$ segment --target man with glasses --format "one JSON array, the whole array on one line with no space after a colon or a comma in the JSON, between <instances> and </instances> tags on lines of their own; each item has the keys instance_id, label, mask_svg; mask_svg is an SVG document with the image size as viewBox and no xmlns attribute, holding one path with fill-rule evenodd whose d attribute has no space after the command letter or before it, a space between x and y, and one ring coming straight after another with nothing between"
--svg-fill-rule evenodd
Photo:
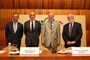
<instances>
[{"instance_id":1,"label":"man with glasses","mask_svg":"<svg viewBox=\"0 0 90 60\"><path fill-rule=\"evenodd\" d=\"M7 46L9 42L10 43L13 45L17 45L17 48L20 49L21 41L21 39L23 35L23 24L22 24L18 22L19 16L19 14L15 13L14 13L12 17L13 21L6 24L5 33L5 34L7 41Z\"/></svg>"},{"instance_id":2,"label":"man with glasses","mask_svg":"<svg viewBox=\"0 0 90 60\"><path fill-rule=\"evenodd\" d=\"M74 17L73 14L69 14L67 17L69 22L69 24L68 22L65 26L64 24L62 36L64 40L65 44L66 49L67 48L72 46L79 47L81 43L82 31L82 29L81 24L74 21Z\"/></svg>"}]
</instances>

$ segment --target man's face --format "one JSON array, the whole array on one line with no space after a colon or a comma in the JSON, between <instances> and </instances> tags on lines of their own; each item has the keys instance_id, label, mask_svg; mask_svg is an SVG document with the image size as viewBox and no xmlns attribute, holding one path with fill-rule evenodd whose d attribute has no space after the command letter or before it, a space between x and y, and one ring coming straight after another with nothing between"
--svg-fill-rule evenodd
<instances>
[{"instance_id":1,"label":"man's face","mask_svg":"<svg viewBox=\"0 0 90 60\"><path fill-rule=\"evenodd\" d=\"M29 18L30 16L30 20L34 20L35 18L35 13L30 13Z\"/></svg>"},{"instance_id":2,"label":"man's face","mask_svg":"<svg viewBox=\"0 0 90 60\"><path fill-rule=\"evenodd\" d=\"M49 21L53 21L54 17L54 15L53 14L49 14L48 17Z\"/></svg>"},{"instance_id":3,"label":"man's face","mask_svg":"<svg viewBox=\"0 0 90 60\"><path fill-rule=\"evenodd\" d=\"M72 23L74 21L74 17L70 14L67 16L69 23Z\"/></svg>"},{"instance_id":4,"label":"man's face","mask_svg":"<svg viewBox=\"0 0 90 60\"><path fill-rule=\"evenodd\" d=\"M14 14L12 18L14 22L17 22L19 18L18 15L19 14Z\"/></svg>"}]
</instances>

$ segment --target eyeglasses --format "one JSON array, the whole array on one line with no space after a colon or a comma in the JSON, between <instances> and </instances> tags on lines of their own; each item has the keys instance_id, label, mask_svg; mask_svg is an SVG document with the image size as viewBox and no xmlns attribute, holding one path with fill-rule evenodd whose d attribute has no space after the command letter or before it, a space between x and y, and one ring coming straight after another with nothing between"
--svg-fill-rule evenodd
<instances>
[{"instance_id":1,"label":"eyeglasses","mask_svg":"<svg viewBox=\"0 0 90 60\"><path fill-rule=\"evenodd\" d=\"M15 19L15 17L18 18L18 16L13 16Z\"/></svg>"},{"instance_id":2,"label":"eyeglasses","mask_svg":"<svg viewBox=\"0 0 90 60\"><path fill-rule=\"evenodd\" d=\"M73 17L68 17L68 19L72 18Z\"/></svg>"}]
</instances>

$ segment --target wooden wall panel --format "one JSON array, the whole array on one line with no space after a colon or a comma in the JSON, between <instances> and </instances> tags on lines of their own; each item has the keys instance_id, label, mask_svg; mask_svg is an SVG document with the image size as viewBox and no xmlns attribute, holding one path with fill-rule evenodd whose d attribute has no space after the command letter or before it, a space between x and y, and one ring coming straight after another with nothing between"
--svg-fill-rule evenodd
<instances>
[{"instance_id":1,"label":"wooden wall panel","mask_svg":"<svg viewBox=\"0 0 90 60\"><path fill-rule=\"evenodd\" d=\"M0 50L6 47L7 39L6 41L5 34L5 30L0 30Z\"/></svg>"},{"instance_id":2,"label":"wooden wall panel","mask_svg":"<svg viewBox=\"0 0 90 60\"><path fill-rule=\"evenodd\" d=\"M32 11L33 11L38 15L48 15L50 12L55 14L56 15L66 15L71 13L75 15L85 15L86 17L86 35L87 39L86 37L87 41L87 46L90 46L90 39L89 41L90 37L90 10L78 10L64 9L0 9L0 49L1 49L6 46L6 42L5 33L5 27L7 22L11 22L12 20L12 15L13 13L24 14L28 14Z\"/></svg>"},{"instance_id":3,"label":"wooden wall panel","mask_svg":"<svg viewBox=\"0 0 90 60\"><path fill-rule=\"evenodd\" d=\"M90 48L90 39L89 41L90 37L90 30L86 30L86 34L87 42L87 46L89 46Z\"/></svg>"},{"instance_id":4,"label":"wooden wall panel","mask_svg":"<svg viewBox=\"0 0 90 60\"><path fill-rule=\"evenodd\" d=\"M0 9L90 9L90 0L0 0Z\"/></svg>"}]
</instances>

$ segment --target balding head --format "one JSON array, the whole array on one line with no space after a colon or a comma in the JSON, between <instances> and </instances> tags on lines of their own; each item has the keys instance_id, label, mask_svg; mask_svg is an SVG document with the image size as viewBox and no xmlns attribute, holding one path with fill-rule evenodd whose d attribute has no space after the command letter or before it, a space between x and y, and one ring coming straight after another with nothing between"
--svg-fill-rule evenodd
<instances>
[{"instance_id":1,"label":"balding head","mask_svg":"<svg viewBox=\"0 0 90 60\"><path fill-rule=\"evenodd\" d=\"M74 15L72 14L68 14L67 18L68 17L73 17L74 19Z\"/></svg>"},{"instance_id":2,"label":"balding head","mask_svg":"<svg viewBox=\"0 0 90 60\"><path fill-rule=\"evenodd\" d=\"M35 20L35 12L30 12L29 14L30 20L33 20L31 21Z\"/></svg>"},{"instance_id":3,"label":"balding head","mask_svg":"<svg viewBox=\"0 0 90 60\"><path fill-rule=\"evenodd\" d=\"M74 20L74 15L72 14L68 14L67 18L68 18L69 23L72 23Z\"/></svg>"},{"instance_id":4,"label":"balding head","mask_svg":"<svg viewBox=\"0 0 90 60\"><path fill-rule=\"evenodd\" d=\"M32 12L29 13L29 16L32 14L36 15L34 14L36 13L32 11Z\"/></svg>"},{"instance_id":5,"label":"balding head","mask_svg":"<svg viewBox=\"0 0 90 60\"><path fill-rule=\"evenodd\" d=\"M49 13L48 17L49 21L53 21L54 17L54 14L53 13Z\"/></svg>"}]
</instances>

